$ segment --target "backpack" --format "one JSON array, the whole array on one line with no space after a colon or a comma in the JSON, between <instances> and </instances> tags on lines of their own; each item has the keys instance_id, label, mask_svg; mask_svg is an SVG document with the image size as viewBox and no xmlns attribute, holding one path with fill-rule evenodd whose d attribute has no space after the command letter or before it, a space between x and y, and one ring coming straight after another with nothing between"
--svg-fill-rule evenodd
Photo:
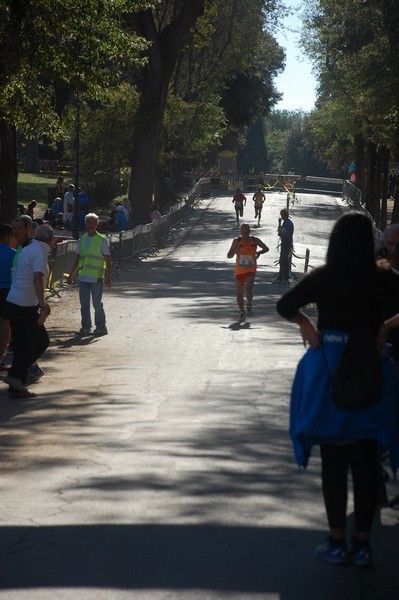
<instances>
[{"instance_id":1,"label":"backpack","mask_svg":"<svg viewBox=\"0 0 399 600\"><path fill-rule=\"evenodd\" d=\"M350 334L346 344L337 369L331 378L332 380L333 398L337 408L344 410L355 410L369 407L376 403L380 398L382 386L382 376L380 359L378 355L376 338L365 324L358 323Z\"/></svg>"}]
</instances>

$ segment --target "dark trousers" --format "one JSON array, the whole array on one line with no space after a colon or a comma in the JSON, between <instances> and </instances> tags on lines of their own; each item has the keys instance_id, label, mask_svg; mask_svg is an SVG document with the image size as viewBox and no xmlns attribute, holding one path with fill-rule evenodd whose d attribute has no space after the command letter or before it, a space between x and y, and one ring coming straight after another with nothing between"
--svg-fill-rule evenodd
<instances>
[{"instance_id":1,"label":"dark trousers","mask_svg":"<svg viewBox=\"0 0 399 600\"><path fill-rule=\"evenodd\" d=\"M281 240L280 254L279 263L280 267L279 272L279 279L288 280L290 275L291 266L292 244L291 240L287 241Z\"/></svg>"},{"instance_id":2,"label":"dark trousers","mask_svg":"<svg viewBox=\"0 0 399 600\"><path fill-rule=\"evenodd\" d=\"M24 383L26 378L27 370L44 352L50 344L48 333L43 325L38 325L38 321L39 315L36 307L24 307L18 306L12 303L8 303L10 318L10 322L13 345L13 358L12 365L9 371L9 375L19 379Z\"/></svg>"},{"instance_id":3,"label":"dark trousers","mask_svg":"<svg viewBox=\"0 0 399 600\"><path fill-rule=\"evenodd\" d=\"M352 474L354 498L355 526L356 531L366 532L370 531L378 500L379 478L378 443L374 440L362 440L357 442L346 444L325 444L320 447L322 462L322 486L328 521L330 528L344 529L346 521L347 495L347 481L349 468Z\"/></svg>"}]
</instances>

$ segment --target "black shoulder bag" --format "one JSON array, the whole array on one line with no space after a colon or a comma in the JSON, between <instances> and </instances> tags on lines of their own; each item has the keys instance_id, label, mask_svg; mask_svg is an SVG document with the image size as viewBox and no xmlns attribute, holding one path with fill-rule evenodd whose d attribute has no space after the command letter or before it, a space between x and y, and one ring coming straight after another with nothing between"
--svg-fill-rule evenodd
<instances>
[{"instance_id":1,"label":"black shoulder bag","mask_svg":"<svg viewBox=\"0 0 399 600\"><path fill-rule=\"evenodd\" d=\"M324 350L323 351L328 371L332 384L334 402L339 409L346 410L354 410L368 407L376 403L380 398L382 383L381 363L378 354L376 338L365 323L357 323L352 331L346 344L336 372L331 376Z\"/></svg>"}]
</instances>

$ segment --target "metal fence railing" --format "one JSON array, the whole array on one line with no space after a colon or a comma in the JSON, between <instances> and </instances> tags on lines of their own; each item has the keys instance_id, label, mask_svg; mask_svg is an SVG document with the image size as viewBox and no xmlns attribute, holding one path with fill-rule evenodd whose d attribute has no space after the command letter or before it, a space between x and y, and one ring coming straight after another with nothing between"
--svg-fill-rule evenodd
<instances>
[{"instance_id":1,"label":"metal fence railing","mask_svg":"<svg viewBox=\"0 0 399 600\"><path fill-rule=\"evenodd\" d=\"M364 208L362 201L362 195L361 190L352 183L350 181L344 180L342 193L343 197L347 203L355 208L362 209Z\"/></svg>"},{"instance_id":2,"label":"metal fence railing","mask_svg":"<svg viewBox=\"0 0 399 600\"><path fill-rule=\"evenodd\" d=\"M127 269L130 261L137 264L150 255L155 254L157 249L168 242L173 237L173 231L179 223L183 221L200 199L210 195L210 180L205 178L199 180L181 201L172 207L167 214L163 215L157 220L151 223L140 225L131 230L123 231L119 233L110 233L106 236L108 241L114 272ZM77 257L77 240L60 241L55 247L54 253L50 261L51 270L47 286L47 290L50 295L58 295L57 289L63 285L68 276Z\"/></svg>"}]
</instances>

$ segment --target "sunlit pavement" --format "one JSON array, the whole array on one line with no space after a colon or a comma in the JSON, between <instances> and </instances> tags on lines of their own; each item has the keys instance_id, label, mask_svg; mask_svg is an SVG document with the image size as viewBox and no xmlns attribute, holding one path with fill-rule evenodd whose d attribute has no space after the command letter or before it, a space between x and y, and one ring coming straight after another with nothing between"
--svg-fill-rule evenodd
<instances>
[{"instance_id":1,"label":"sunlit pavement","mask_svg":"<svg viewBox=\"0 0 399 600\"><path fill-rule=\"evenodd\" d=\"M51 348L42 361L47 375L33 389L39 395L34 399L9 400L5 388L0 390L1 466L0 597L25 600L70 599L206 600L210 599L315 600L398 600L399 594L398 510L384 509L377 514L373 536L375 568L367 571L326 565L312 559L312 550L326 534L317 451L305 473L296 468L287 431L290 387L295 367L304 350L296 327L280 319L275 310L276 301L287 287L274 281L278 269L277 224L280 209L286 206L286 193L268 193L260 227L251 231L270 247L270 252L259 259L253 316L239 324L234 287L234 261L225 258L233 237L238 235L230 196L205 199L176 238L176 248L169 247L156 257L121 272L111 291L104 294L109 336L77 340L74 331L80 327L76 291L62 291L62 305L68 318L50 322ZM323 262L332 223L347 207L339 198L300 194L290 213L295 225L294 276L303 276L305 251L310 250L310 269ZM251 225L256 223L249 193L244 217ZM389 496L398 494L397 484L389 483Z\"/></svg>"}]
</instances>

